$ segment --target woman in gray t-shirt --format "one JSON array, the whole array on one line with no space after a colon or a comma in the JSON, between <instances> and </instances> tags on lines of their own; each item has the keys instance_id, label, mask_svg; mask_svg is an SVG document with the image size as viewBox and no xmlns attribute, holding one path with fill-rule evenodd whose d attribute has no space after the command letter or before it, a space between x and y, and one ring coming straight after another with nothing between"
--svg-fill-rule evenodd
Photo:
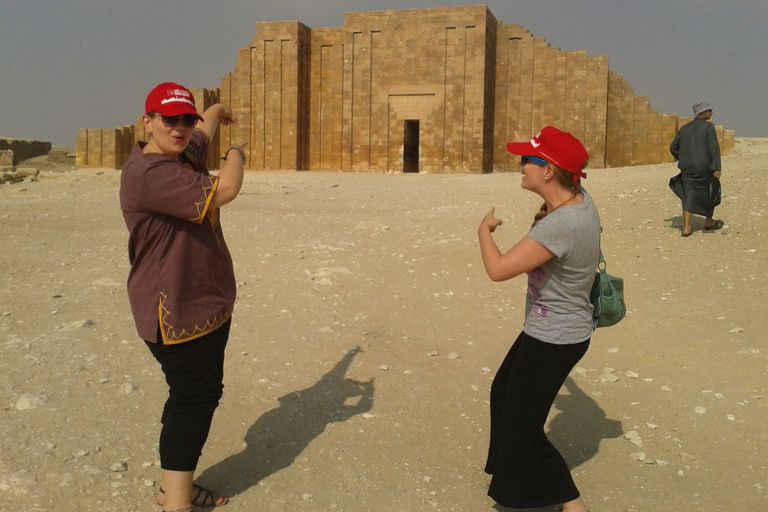
<instances>
[{"instance_id":1,"label":"woman in gray t-shirt","mask_svg":"<svg viewBox=\"0 0 768 512\"><path fill-rule=\"evenodd\" d=\"M491 423L490 444L485 471L492 475L488 494L500 505L512 508L536 508L562 504L564 512L583 512L587 510L564 459L547 438L544 429L547 416L557 394L571 370L586 352L593 331L592 308L589 297L599 256L599 216L591 197L580 187L589 156L582 144L570 134L549 126L528 142L508 143L507 148L510 153L521 156L522 187L541 196L544 201L529 234L503 255L494 242L492 234L502 221L494 217L495 209L491 210L483 220L478 231L482 258L489 277L494 281L504 281L525 273L529 276L524 327L496 374L491 389Z\"/></svg>"}]
</instances>

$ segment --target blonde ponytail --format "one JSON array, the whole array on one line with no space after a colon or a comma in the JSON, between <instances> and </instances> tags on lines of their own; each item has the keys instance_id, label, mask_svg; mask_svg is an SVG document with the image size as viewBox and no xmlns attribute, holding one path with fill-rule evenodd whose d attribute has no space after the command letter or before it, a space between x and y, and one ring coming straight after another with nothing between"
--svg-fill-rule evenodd
<instances>
[{"instance_id":1,"label":"blonde ponytail","mask_svg":"<svg viewBox=\"0 0 768 512\"><path fill-rule=\"evenodd\" d=\"M542 219L547 215L547 207L546 202L544 202L539 210L534 217L534 220L531 227L532 228Z\"/></svg>"}]
</instances>

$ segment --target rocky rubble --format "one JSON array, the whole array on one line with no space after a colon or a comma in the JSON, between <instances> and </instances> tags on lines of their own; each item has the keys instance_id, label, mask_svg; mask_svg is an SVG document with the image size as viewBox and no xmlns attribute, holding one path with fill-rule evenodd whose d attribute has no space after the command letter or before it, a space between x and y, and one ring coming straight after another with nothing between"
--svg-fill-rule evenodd
<instances>
[{"instance_id":1,"label":"rocky rubble","mask_svg":"<svg viewBox=\"0 0 768 512\"><path fill-rule=\"evenodd\" d=\"M21 154L29 157L22 160L18 152L18 144L8 144L9 139L0 139L0 148L4 140L8 148L17 148L17 151L10 149L0 149L0 185L6 183L11 184L36 181L41 172L64 172L76 169L75 162L74 147L52 146L46 142L36 150L40 151L45 150L45 154L37 155L29 149ZM33 141L21 141L25 142L35 142Z\"/></svg>"}]
</instances>

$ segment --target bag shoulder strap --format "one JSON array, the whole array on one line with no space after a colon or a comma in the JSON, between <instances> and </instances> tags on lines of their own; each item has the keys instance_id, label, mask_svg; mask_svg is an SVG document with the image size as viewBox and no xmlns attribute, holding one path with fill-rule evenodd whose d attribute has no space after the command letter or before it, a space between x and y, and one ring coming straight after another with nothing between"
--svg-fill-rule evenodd
<instances>
[{"instance_id":1,"label":"bag shoulder strap","mask_svg":"<svg viewBox=\"0 0 768 512\"><path fill-rule=\"evenodd\" d=\"M607 265L602 252L601 245L601 237L603 230L602 226L600 226L599 245L599 256L598 263L597 267L601 272L605 270L605 268Z\"/></svg>"}]
</instances>

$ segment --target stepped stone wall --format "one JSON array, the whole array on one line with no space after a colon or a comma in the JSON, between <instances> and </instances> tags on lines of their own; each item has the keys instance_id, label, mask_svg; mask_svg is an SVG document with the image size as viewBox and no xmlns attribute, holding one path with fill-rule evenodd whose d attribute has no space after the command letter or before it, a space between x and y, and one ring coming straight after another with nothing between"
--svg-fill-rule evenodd
<instances>
[{"instance_id":1,"label":"stepped stone wall","mask_svg":"<svg viewBox=\"0 0 768 512\"><path fill-rule=\"evenodd\" d=\"M248 169L341 170L359 172L401 171L406 172L469 173L516 171L518 159L505 151L505 143L514 139L514 132L529 138L548 124L572 132L588 149L591 167L614 167L673 162L668 148L679 127L690 120L653 110L648 97L638 97L623 77L609 69L608 57L555 48L520 25L499 23L486 6L346 13L343 27L312 29L299 22L257 23L256 37L239 52L234 70L225 76L217 90L193 89L200 112L218 100L231 106L240 124L222 128L213 143L208 167L218 169L220 155L234 141L248 140ZM79 131L77 141L78 166L121 168L134 143L145 138L141 124L116 129ZM717 127L723 155L733 152L734 132Z\"/></svg>"}]
</instances>

